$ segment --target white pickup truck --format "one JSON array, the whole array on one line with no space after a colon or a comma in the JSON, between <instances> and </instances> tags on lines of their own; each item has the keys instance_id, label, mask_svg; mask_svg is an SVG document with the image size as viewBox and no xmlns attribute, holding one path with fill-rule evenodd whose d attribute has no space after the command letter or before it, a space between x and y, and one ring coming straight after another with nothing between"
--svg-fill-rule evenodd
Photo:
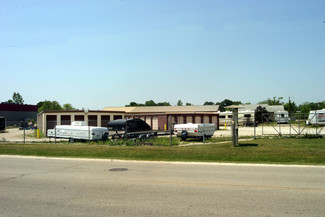
<instances>
[{"instance_id":1,"label":"white pickup truck","mask_svg":"<svg viewBox=\"0 0 325 217\"><path fill-rule=\"evenodd\" d=\"M182 137L180 138L184 141L188 138L194 138L203 139L203 137L208 138L212 137L215 131L215 125L213 124L195 124L189 123L187 124L176 124L174 127L174 134L178 136L176 137Z\"/></svg>"},{"instance_id":2,"label":"white pickup truck","mask_svg":"<svg viewBox=\"0 0 325 217\"><path fill-rule=\"evenodd\" d=\"M105 127L101 127L85 126L84 122L72 122L72 124L70 125L57 125L54 129L50 129L46 132L48 137L57 138L64 138L69 139L70 142L73 142L77 140L107 140L108 138L108 129Z\"/></svg>"}]
</instances>

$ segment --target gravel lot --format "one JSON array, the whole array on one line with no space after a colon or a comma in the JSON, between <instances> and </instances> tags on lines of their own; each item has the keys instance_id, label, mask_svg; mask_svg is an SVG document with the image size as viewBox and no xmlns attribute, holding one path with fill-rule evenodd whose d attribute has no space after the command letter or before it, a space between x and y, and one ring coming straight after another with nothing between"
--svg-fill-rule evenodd
<instances>
[{"instance_id":1,"label":"gravel lot","mask_svg":"<svg viewBox=\"0 0 325 217\"><path fill-rule=\"evenodd\" d=\"M297 134L299 128L298 125L294 125L291 129L286 123L286 125L274 126L275 127L269 126L259 126L255 128L255 136L272 135L278 135L280 131L282 135L287 135L291 134L293 135ZM4 132L0 132L0 142L6 141L13 142L20 142L24 141L24 131L17 128L8 129ZM214 136L217 137L223 136L224 137L231 137L231 126L227 127L225 130L223 126L219 128L221 129L215 131ZM254 127L239 127L239 136L254 136ZM39 141L49 141L49 138L36 139L28 135L34 135L34 130L26 130L25 133L26 135L25 140L26 142ZM307 133L312 134L316 134L316 128L305 128L303 131L303 127L300 127L301 134L305 134ZM321 128L317 128L317 132L323 135L325 134L325 129ZM51 140L54 141L53 137ZM66 141L65 139L62 140Z\"/></svg>"}]
</instances>

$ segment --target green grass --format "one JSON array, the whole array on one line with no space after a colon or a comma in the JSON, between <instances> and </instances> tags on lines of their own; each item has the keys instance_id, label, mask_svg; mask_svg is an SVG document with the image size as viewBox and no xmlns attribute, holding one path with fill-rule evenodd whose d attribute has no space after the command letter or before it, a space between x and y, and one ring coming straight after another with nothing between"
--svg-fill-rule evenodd
<instances>
[{"instance_id":1,"label":"green grass","mask_svg":"<svg viewBox=\"0 0 325 217\"><path fill-rule=\"evenodd\" d=\"M66 144L62 143L56 144L52 143L42 144L6 144L0 143L0 154L17 155L47 156L64 157L102 158L109 159L142 160L175 161L212 162L259 163L292 164L310 164L325 165L325 139L305 139L301 138L297 139L292 138L272 139L260 139L241 142L239 147L232 147L232 142L220 143L213 142L201 145L183 146L177 146L177 144L186 144L174 138L175 142L171 147L165 144L169 144L169 138L159 138L151 141L154 145L150 146L135 145L131 143L122 147L122 143L117 145L105 144L94 144L88 145L87 143L79 144Z\"/></svg>"}]
</instances>

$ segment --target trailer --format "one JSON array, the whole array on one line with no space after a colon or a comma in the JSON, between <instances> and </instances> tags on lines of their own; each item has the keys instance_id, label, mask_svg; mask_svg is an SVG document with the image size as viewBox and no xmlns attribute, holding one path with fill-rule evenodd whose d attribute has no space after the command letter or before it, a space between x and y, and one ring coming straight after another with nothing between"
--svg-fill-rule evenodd
<instances>
[{"instance_id":1,"label":"trailer","mask_svg":"<svg viewBox=\"0 0 325 217\"><path fill-rule=\"evenodd\" d=\"M53 129L49 129L47 132L47 136L50 138L62 138L69 139L70 142L79 141L84 141L88 140L92 141L97 140L107 140L108 138L108 129L105 127L100 127L86 126L84 122L80 121L76 121L69 125L58 125Z\"/></svg>"},{"instance_id":2,"label":"trailer","mask_svg":"<svg viewBox=\"0 0 325 217\"><path fill-rule=\"evenodd\" d=\"M325 125L325 109L321 109L323 110L314 110L310 111L308 118L306 121L306 124L309 125Z\"/></svg>"},{"instance_id":3,"label":"trailer","mask_svg":"<svg viewBox=\"0 0 325 217\"><path fill-rule=\"evenodd\" d=\"M197 138L199 139L208 138L212 137L215 131L215 125L213 124L197 124L189 123L187 124L176 124L174 127L174 134L178 137L182 137L180 138L184 141L188 138Z\"/></svg>"},{"instance_id":4,"label":"trailer","mask_svg":"<svg viewBox=\"0 0 325 217\"><path fill-rule=\"evenodd\" d=\"M290 119L289 114L287 111L276 111L274 114L274 119L276 123L280 124L284 124L289 123Z\"/></svg>"},{"instance_id":5,"label":"trailer","mask_svg":"<svg viewBox=\"0 0 325 217\"><path fill-rule=\"evenodd\" d=\"M6 121L5 117L0 117L0 130L5 130L6 126Z\"/></svg>"}]
</instances>

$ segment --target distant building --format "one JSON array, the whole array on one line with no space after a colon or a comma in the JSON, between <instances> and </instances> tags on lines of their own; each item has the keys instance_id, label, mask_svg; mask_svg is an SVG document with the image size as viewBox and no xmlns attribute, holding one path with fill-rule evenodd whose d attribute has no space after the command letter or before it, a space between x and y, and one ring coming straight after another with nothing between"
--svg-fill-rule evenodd
<instances>
[{"instance_id":1,"label":"distant building","mask_svg":"<svg viewBox=\"0 0 325 217\"><path fill-rule=\"evenodd\" d=\"M267 116L273 120L274 120L274 117L275 113L280 112L285 112L284 107L283 105L278 105L258 104L252 104L248 105L239 105L243 107L239 109L238 114L238 121L239 125L253 125L254 121L254 117L255 111L258 106L265 107L269 114L269 116ZM219 115L220 121L220 125L225 125L223 124L231 125L232 117L232 112L230 111L226 111L224 112L220 112L220 117Z\"/></svg>"},{"instance_id":2,"label":"distant building","mask_svg":"<svg viewBox=\"0 0 325 217\"><path fill-rule=\"evenodd\" d=\"M1 116L5 117L7 126L19 125L20 121L23 120L32 120L36 121L37 118L38 108L36 105L27 105L15 104L5 103L1 103L0 106L0 116Z\"/></svg>"}]
</instances>

